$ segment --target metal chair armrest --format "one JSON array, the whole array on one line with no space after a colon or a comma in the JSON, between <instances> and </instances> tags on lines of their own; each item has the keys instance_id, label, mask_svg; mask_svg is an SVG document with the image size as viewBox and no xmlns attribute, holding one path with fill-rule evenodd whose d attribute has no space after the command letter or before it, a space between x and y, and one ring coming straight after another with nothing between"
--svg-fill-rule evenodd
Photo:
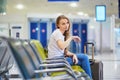
<instances>
[{"instance_id":1,"label":"metal chair armrest","mask_svg":"<svg viewBox=\"0 0 120 80\"><path fill-rule=\"evenodd\" d=\"M71 71L69 69L63 68L56 68L54 69L49 69L39 70L35 70L34 73L36 74L40 73L43 74L41 73L54 72L62 72L60 71L66 72L72 77L76 80L78 80L75 74L74 76L72 72L71 74Z\"/></svg>"},{"instance_id":2,"label":"metal chair armrest","mask_svg":"<svg viewBox=\"0 0 120 80\"><path fill-rule=\"evenodd\" d=\"M45 60L41 62L44 63L61 63L59 62L65 63L69 65L70 65L66 60L62 59L54 60L55 59L51 60L53 59L49 60Z\"/></svg>"}]
</instances>

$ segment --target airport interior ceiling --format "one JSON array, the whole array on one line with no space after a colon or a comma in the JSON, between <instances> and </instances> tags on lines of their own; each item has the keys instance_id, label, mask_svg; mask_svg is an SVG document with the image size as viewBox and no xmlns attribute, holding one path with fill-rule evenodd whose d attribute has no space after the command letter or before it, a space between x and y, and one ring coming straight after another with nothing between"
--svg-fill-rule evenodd
<instances>
[{"instance_id":1,"label":"airport interior ceiling","mask_svg":"<svg viewBox=\"0 0 120 80\"><path fill-rule=\"evenodd\" d=\"M21 14L36 13L43 13L56 14L60 14L60 13L64 14L75 15L79 15L83 16L84 13L84 16L90 16L94 17L95 15L95 6L98 5L105 5L106 7L107 16L115 15L118 16L118 9L119 11L118 6L119 6L118 2L119 4L118 0L80 0L77 2L48 2L48 0L0 0L0 11L6 11L7 14ZM19 4L22 4L24 8L25 9L19 10L15 7Z\"/></svg>"}]
</instances>

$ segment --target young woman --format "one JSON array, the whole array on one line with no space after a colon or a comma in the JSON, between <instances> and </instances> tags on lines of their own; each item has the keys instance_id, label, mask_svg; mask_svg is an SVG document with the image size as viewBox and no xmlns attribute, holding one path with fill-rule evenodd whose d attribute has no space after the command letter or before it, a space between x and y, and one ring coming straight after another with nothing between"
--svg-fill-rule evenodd
<instances>
[{"instance_id":1,"label":"young woman","mask_svg":"<svg viewBox=\"0 0 120 80\"><path fill-rule=\"evenodd\" d=\"M87 55L81 53L79 54L75 54L69 51L68 50L67 48L72 40L76 41L74 42L79 42L81 41L80 37L76 36L70 36L69 31L70 33L70 24L69 20L66 16L62 15L60 15L56 20L56 25L57 29L53 32L50 38L48 46L48 57L50 58L54 58L67 56L66 59L69 63L71 65L77 64L77 65L81 66L90 77L92 80L91 70L89 60L87 56Z\"/></svg>"}]
</instances>

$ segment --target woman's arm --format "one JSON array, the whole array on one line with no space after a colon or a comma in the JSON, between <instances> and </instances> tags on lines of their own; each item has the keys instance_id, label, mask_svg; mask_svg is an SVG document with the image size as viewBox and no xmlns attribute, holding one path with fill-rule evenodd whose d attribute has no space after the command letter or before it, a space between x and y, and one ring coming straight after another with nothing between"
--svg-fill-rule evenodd
<instances>
[{"instance_id":1,"label":"woman's arm","mask_svg":"<svg viewBox=\"0 0 120 80\"><path fill-rule=\"evenodd\" d=\"M60 49L63 50L67 47L68 47L69 43L70 45L71 40L74 40L76 42L80 42L80 38L77 36L70 36L66 41L58 40L57 43Z\"/></svg>"},{"instance_id":2,"label":"woman's arm","mask_svg":"<svg viewBox=\"0 0 120 80\"><path fill-rule=\"evenodd\" d=\"M60 49L63 50L69 45L72 39L72 36L70 37L65 41L59 40L58 39L57 43Z\"/></svg>"},{"instance_id":3,"label":"woman's arm","mask_svg":"<svg viewBox=\"0 0 120 80\"><path fill-rule=\"evenodd\" d=\"M78 63L78 59L76 55L75 54L71 52L66 49L65 50L65 56L72 57L74 64L77 64Z\"/></svg>"},{"instance_id":4,"label":"woman's arm","mask_svg":"<svg viewBox=\"0 0 120 80\"><path fill-rule=\"evenodd\" d=\"M67 47L64 52L65 54L65 56L69 57L73 57L75 54L69 51L68 51Z\"/></svg>"}]
</instances>

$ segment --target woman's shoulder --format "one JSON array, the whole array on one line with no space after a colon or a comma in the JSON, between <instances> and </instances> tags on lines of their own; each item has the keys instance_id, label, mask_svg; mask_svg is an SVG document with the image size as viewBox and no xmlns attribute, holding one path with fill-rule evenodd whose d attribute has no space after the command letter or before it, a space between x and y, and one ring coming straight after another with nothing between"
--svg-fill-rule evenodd
<instances>
[{"instance_id":1,"label":"woman's shoulder","mask_svg":"<svg viewBox=\"0 0 120 80\"><path fill-rule=\"evenodd\" d=\"M57 34L61 32L59 31L61 30L57 29L55 30L54 30L53 34Z\"/></svg>"},{"instance_id":2,"label":"woman's shoulder","mask_svg":"<svg viewBox=\"0 0 120 80\"><path fill-rule=\"evenodd\" d=\"M60 36L58 37L62 36L62 34L59 29L58 29L54 30L54 31L51 36L55 36L53 37L58 36Z\"/></svg>"}]
</instances>

